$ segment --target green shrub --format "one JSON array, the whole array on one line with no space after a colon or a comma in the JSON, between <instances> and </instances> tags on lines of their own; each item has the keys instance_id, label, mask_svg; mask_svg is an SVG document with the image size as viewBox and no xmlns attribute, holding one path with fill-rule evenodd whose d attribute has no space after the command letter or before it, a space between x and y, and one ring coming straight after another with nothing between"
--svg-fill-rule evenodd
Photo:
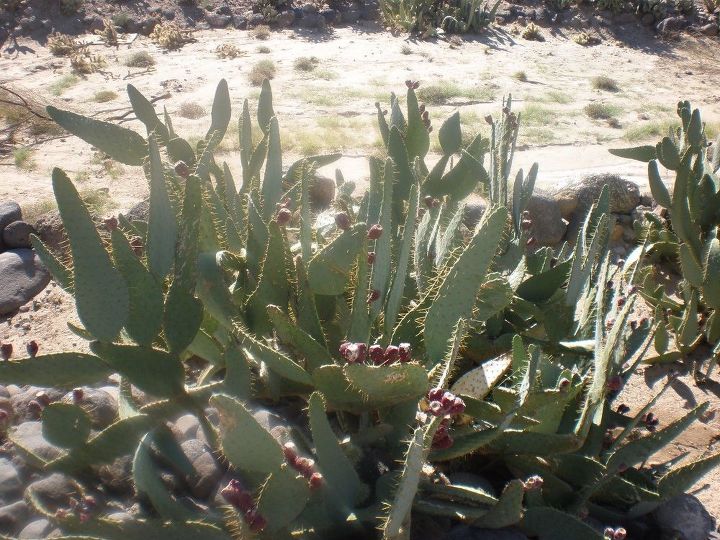
<instances>
[{"instance_id":1,"label":"green shrub","mask_svg":"<svg viewBox=\"0 0 720 540\"><path fill-rule=\"evenodd\" d=\"M606 103L593 102L585 106L584 109L585 114L592 119L598 120L599 119L609 119L614 117L620 112L617 107Z\"/></svg>"},{"instance_id":2,"label":"green shrub","mask_svg":"<svg viewBox=\"0 0 720 540\"><path fill-rule=\"evenodd\" d=\"M144 68L149 68L155 65L156 62L153 56L147 51L136 51L126 58L124 62L127 67Z\"/></svg>"},{"instance_id":3,"label":"green shrub","mask_svg":"<svg viewBox=\"0 0 720 540\"><path fill-rule=\"evenodd\" d=\"M591 82L594 89L612 92L618 92L620 88L617 81L612 78L607 76L601 75L592 78Z\"/></svg>"},{"instance_id":4,"label":"green shrub","mask_svg":"<svg viewBox=\"0 0 720 540\"><path fill-rule=\"evenodd\" d=\"M255 63L250 70L248 77L252 85L256 86L260 86L264 80L270 80L274 78L276 74L276 68L275 63L271 60L262 60Z\"/></svg>"},{"instance_id":5,"label":"green shrub","mask_svg":"<svg viewBox=\"0 0 720 540\"><path fill-rule=\"evenodd\" d=\"M293 64L295 71L309 72L315 70L318 65L320 64L320 60L316 57L300 57L295 60Z\"/></svg>"},{"instance_id":6,"label":"green shrub","mask_svg":"<svg viewBox=\"0 0 720 540\"><path fill-rule=\"evenodd\" d=\"M270 36L270 27L267 25L258 25L251 29L250 33L253 38L260 40L267 40Z\"/></svg>"},{"instance_id":7,"label":"green shrub","mask_svg":"<svg viewBox=\"0 0 720 540\"><path fill-rule=\"evenodd\" d=\"M109 90L102 90L95 93L93 100L98 103L103 103L115 100L119 97L117 93L113 91Z\"/></svg>"}]
</instances>

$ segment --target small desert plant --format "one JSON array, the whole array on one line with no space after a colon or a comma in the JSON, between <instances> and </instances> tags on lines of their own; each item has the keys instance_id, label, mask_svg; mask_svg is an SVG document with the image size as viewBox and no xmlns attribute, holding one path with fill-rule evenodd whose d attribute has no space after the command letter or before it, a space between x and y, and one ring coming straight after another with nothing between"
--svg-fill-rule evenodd
<instances>
[{"instance_id":1,"label":"small desert plant","mask_svg":"<svg viewBox=\"0 0 720 540\"><path fill-rule=\"evenodd\" d=\"M61 12L66 15L72 15L76 13L80 10L83 5L83 0L60 0L60 4L59 2Z\"/></svg>"},{"instance_id":2,"label":"small desert plant","mask_svg":"<svg viewBox=\"0 0 720 540\"><path fill-rule=\"evenodd\" d=\"M251 30L250 35L256 39L261 40L265 40L269 38L270 34L270 27L267 25L258 25Z\"/></svg>"},{"instance_id":3,"label":"small desert plant","mask_svg":"<svg viewBox=\"0 0 720 540\"><path fill-rule=\"evenodd\" d=\"M78 45L74 38L68 35L55 32L49 35L47 39L48 48L54 56L69 56L75 52L78 48Z\"/></svg>"},{"instance_id":4,"label":"small desert plant","mask_svg":"<svg viewBox=\"0 0 720 540\"><path fill-rule=\"evenodd\" d=\"M77 74L84 75L94 73L101 70L106 64L105 59L101 56L92 54L85 48L80 48L70 57L70 61L73 72Z\"/></svg>"},{"instance_id":5,"label":"small desert plant","mask_svg":"<svg viewBox=\"0 0 720 540\"><path fill-rule=\"evenodd\" d=\"M276 74L276 66L272 60L261 60L252 67L249 73L249 79L252 85L256 86L260 86L265 79L270 80L274 78Z\"/></svg>"},{"instance_id":6,"label":"small desert plant","mask_svg":"<svg viewBox=\"0 0 720 540\"><path fill-rule=\"evenodd\" d=\"M106 18L103 22L103 28L95 31L96 35L100 36L107 46L118 46L118 33L112 20Z\"/></svg>"},{"instance_id":7,"label":"small desert plant","mask_svg":"<svg viewBox=\"0 0 720 540\"><path fill-rule=\"evenodd\" d=\"M526 82L528 81L528 77L525 71L518 71L513 74L513 78L521 82Z\"/></svg>"},{"instance_id":8,"label":"small desert plant","mask_svg":"<svg viewBox=\"0 0 720 540\"><path fill-rule=\"evenodd\" d=\"M610 119L617 115L618 111L616 107L604 103L594 102L585 106L584 109L585 114L592 119L599 120L601 119L606 120Z\"/></svg>"},{"instance_id":9,"label":"small desert plant","mask_svg":"<svg viewBox=\"0 0 720 540\"><path fill-rule=\"evenodd\" d=\"M149 68L155 65L156 62L152 55L147 51L137 51L124 60L125 66L129 67L142 68Z\"/></svg>"},{"instance_id":10,"label":"small desert plant","mask_svg":"<svg viewBox=\"0 0 720 540\"><path fill-rule=\"evenodd\" d=\"M179 116L189 119L196 119L206 115L206 110L202 106L197 103L193 102L186 102L180 105L178 112Z\"/></svg>"},{"instance_id":11,"label":"small desert plant","mask_svg":"<svg viewBox=\"0 0 720 540\"><path fill-rule=\"evenodd\" d=\"M405 44L403 44L400 51L402 55L408 55L412 54L413 50L412 49L409 45Z\"/></svg>"},{"instance_id":12,"label":"small desert plant","mask_svg":"<svg viewBox=\"0 0 720 540\"><path fill-rule=\"evenodd\" d=\"M118 28L125 29L130 21L130 14L124 11L119 12L114 14L111 18L113 25Z\"/></svg>"},{"instance_id":13,"label":"small desert plant","mask_svg":"<svg viewBox=\"0 0 720 540\"><path fill-rule=\"evenodd\" d=\"M317 67L320 62L319 58L312 56L314 57L300 57L295 60L293 65L296 71L308 72L312 71Z\"/></svg>"},{"instance_id":14,"label":"small desert plant","mask_svg":"<svg viewBox=\"0 0 720 540\"><path fill-rule=\"evenodd\" d=\"M98 103L103 103L107 102L112 101L118 98L118 94L116 92L109 90L102 90L95 93L93 100Z\"/></svg>"},{"instance_id":15,"label":"small desert plant","mask_svg":"<svg viewBox=\"0 0 720 540\"><path fill-rule=\"evenodd\" d=\"M222 59L229 58L236 58L245 54L234 44L226 43L218 46L215 51L217 57Z\"/></svg>"},{"instance_id":16,"label":"small desert plant","mask_svg":"<svg viewBox=\"0 0 720 540\"><path fill-rule=\"evenodd\" d=\"M33 150L28 147L22 147L15 149L13 153L14 163L17 168L25 170L30 170L34 168L36 164L33 159Z\"/></svg>"},{"instance_id":17,"label":"small desert plant","mask_svg":"<svg viewBox=\"0 0 720 540\"><path fill-rule=\"evenodd\" d=\"M256 50L259 54L267 54L271 53L271 49L267 46L263 45L259 46L258 46Z\"/></svg>"},{"instance_id":18,"label":"small desert plant","mask_svg":"<svg viewBox=\"0 0 720 540\"><path fill-rule=\"evenodd\" d=\"M620 89L617 81L610 77L604 75L600 75L592 78L591 82L594 89L612 92L618 92Z\"/></svg>"},{"instance_id":19,"label":"small desert plant","mask_svg":"<svg viewBox=\"0 0 720 540\"><path fill-rule=\"evenodd\" d=\"M464 45L464 41L462 37L457 35L452 35L448 40L450 47L454 49L462 47Z\"/></svg>"},{"instance_id":20,"label":"small desert plant","mask_svg":"<svg viewBox=\"0 0 720 540\"><path fill-rule=\"evenodd\" d=\"M56 96L60 96L67 90L79 82L79 78L73 74L67 74L62 77L50 85L50 91L52 95Z\"/></svg>"},{"instance_id":21,"label":"small desert plant","mask_svg":"<svg viewBox=\"0 0 720 540\"><path fill-rule=\"evenodd\" d=\"M181 29L177 24L169 22L164 22L155 26L152 33L150 35L150 39L160 47L169 50L178 49L186 44L195 40L189 31Z\"/></svg>"},{"instance_id":22,"label":"small desert plant","mask_svg":"<svg viewBox=\"0 0 720 540\"><path fill-rule=\"evenodd\" d=\"M545 40L539 26L531 22L524 28L521 34L522 37L527 40L537 41L541 42Z\"/></svg>"},{"instance_id":23,"label":"small desert plant","mask_svg":"<svg viewBox=\"0 0 720 540\"><path fill-rule=\"evenodd\" d=\"M598 44L601 42L600 38L594 35L590 34L586 32L581 32L573 36L573 41L578 44L584 46L590 46Z\"/></svg>"}]
</instances>

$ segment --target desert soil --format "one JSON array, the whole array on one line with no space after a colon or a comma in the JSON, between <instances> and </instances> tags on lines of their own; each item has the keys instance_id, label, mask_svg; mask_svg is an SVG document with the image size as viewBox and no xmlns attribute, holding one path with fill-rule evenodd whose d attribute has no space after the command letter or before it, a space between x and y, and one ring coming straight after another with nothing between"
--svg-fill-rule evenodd
<instances>
[{"instance_id":1,"label":"desert soil","mask_svg":"<svg viewBox=\"0 0 720 540\"><path fill-rule=\"evenodd\" d=\"M170 95L155 103L159 110L167 106L177 132L194 141L206 133L214 90L221 76L229 81L236 119L244 97L254 106L259 90L248 81L249 70L260 60L272 60L278 69L272 84L276 111L280 121L286 165L301 155L341 150L344 158L323 172L340 168L346 178L364 185L367 175L367 157L377 151L379 137L375 123L375 101L387 103L390 90L403 95L407 78L446 96L441 104L428 104L435 126L459 108L466 132L487 132L484 115L499 113L502 97L512 93L515 109L522 114L521 140L514 167L528 169L535 160L540 164L539 186L561 183L589 172L615 172L645 187L646 171L644 165L611 156L606 149L657 141L675 121L675 107L678 99L688 99L702 110L709 129L717 131L720 120L720 93L714 82L720 74L720 64L713 56L718 44L686 37L682 43L660 42L639 26L618 29L621 39L608 35L599 46L582 47L563 34L547 35L544 42L527 41L513 35L510 29L451 48L447 42L416 42L371 29L339 29L327 34L303 34L292 31L273 32L267 40L259 41L245 31L221 30L196 32L196 41L174 52L163 52L143 36L114 48L91 44L92 51L107 58L105 71L80 78L71 75L68 59L54 57L37 42L20 40L23 52L4 50L0 59L0 82L24 89L37 100L105 119L125 113L129 106L124 90L130 82L148 97ZM11 153L0 158L0 200L15 199L31 214L52 208L50 170L57 165L68 171L82 190L106 190L103 212L108 215L125 211L147 195L147 186L140 170L102 162L84 142L69 136L36 143L32 138L19 142L29 148L29 158L18 168ZM15 315L0 321L0 340L12 342L19 352L31 338L39 342L42 353L85 349L85 341L69 332L65 323L76 320L72 298L53 285ZM695 403L711 400L713 410L720 406L714 385L698 388L690 376L682 375L655 407L663 423L673 421ZM656 461L688 452L691 459L713 451L720 418L711 418L668 447ZM623 400L636 411L663 382L660 369L648 368L624 391ZM713 515L720 517L720 473L719 469L697 485L697 494ZM224 140L222 158L238 173L237 130ZM148 51L157 62L152 69L127 68L124 60L137 51ZM583 110L590 103L609 104L613 120L591 120ZM240 58L222 60L216 57L215 48L230 42L244 53ZM618 91L595 90L591 79L602 74L617 81ZM316 57L320 62L311 72L298 71L293 65L299 57ZM117 93L118 97L106 103L95 102L96 93L105 90ZM193 105L202 109L197 119L183 118ZM142 132L140 123L129 118L124 124ZM518 80L520 71L527 76L526 82Z\"/></svg>"}]
</instances>

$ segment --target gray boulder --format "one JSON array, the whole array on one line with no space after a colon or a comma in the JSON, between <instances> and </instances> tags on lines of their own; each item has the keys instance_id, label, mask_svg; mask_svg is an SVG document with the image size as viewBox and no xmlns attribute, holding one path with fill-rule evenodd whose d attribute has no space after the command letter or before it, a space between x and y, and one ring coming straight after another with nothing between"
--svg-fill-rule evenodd
<instances>
[{"instance_id":1,"label":"gray boulder","mask_svg":"<svg viewBox=\"0 0 720 540\"><path fill-rule=\"evenodd\" d=\"M667 501L654 511L653 516L656 523L663 533L663 538L670 538L678 540L706 540L715 527L715 521L698 499L692 495L682 494Z\"/></svg>"},{"instance_id":2,"label":"gray boulder","mask_svg":"<svg viewBox=\"0 0 720 540\"><path fill-rule=\"evenodd\" d=\"M536 193L530 199L526 208L532 222L530 233L531 237L534 237L539 245L544 246L553 246L559 244L563 239L566 233L567 225L563 218L560 207L556 201L551 197L541 193Z\"/></svg>"},{"instance_id":3,"label":"gray boulder","mask_svg":"<svg viewBox=\"0 0 720 540\"><path fill-rule=\"evenodd\" d=\"M18 249L0 253L0 281L2 285L0 289L0 315L4 315L12 312L31 300L47 286L51 277L48 271L34 252L28 249Z\"/></svg>"},{"instance_id":4,"label":"gray boulder","mask_svg":"<svg viewBox=\"0 0 720 540\"><path fill-rule=\"evenodd\" d=\"M2 232L2 241L6 247L11 249L22 248L31 248L30 235L35 232L31 225L23 221L14 221L6 226Z\"/></svg>"},{"instance_id":5,"label":"gray boulder","mask_svg":"<svg viewBox=\"0 0 720 540\"><path fill-rule=\"evenodd\" d=\"M10 496L18 494L22 491L22 483L20 475L12 462L5 458L0 458L0 499L5 500Z\"/></svg>"},{"instance_id":6,"label":"gray boulder","mask_svg":"<svg viewBox=\"0 0 720 540\"><path fill-rule=\"evenodd\" d=\"M22 219L21 207L14 201L0 202L0 249L3 249L2 233L6 226L13 222L18 221Z\"/></svg>"},{"instance_id":7,"label":"gray boulder","mask_svg":"<svg viewBox=\"0 0 720 540\"><path fill-rule=\"evenodd\" d=\"M563 217L569 221L574 215L580 214L584 215L589 208L599 197L604 185L608 184L610 192L610 213L629 213L640 203L640 191L637 185L614 174L597 174L587 176L548 192L557 202Z\"/></svg>"},{"instance_id":8,"label":"gray boulder","mask_svg":"<svg viewBox=\"0 0 720 540\"><path fill-rule=\"evenodd\" d=\"M11 438L14 444L21 447L29 452L38 456L46 461L51 461L59 456L63 453L62 449L55 446L46 441L42 433L42 423L38 421L29 421L21 424L14 428Z\"/></svg>"},{"instance_id":9,"label":"gray boulder","mask_svg":"<svg viewBox=\"0 0 720 540\"><path fill-rule=\"evenodd\" d=\"M34 226L37 235L48 248L57 253L61 253L66 242L67 238L62 220L58 211L52 211L38 217Z\"/></svg>"},{"instance_id":10,"label":"gray boulder","mask_svg":"<svg viewBox=\"0 0 720 540\"><path fill-rule=\"evenodd\" d=\"M26 521L29 515L29 509L27 504L24 500L20 500L2 507L0 507L0 533L10 535L14 535L18 533L23 525Z\"/></svg>"},{"instance_id":11,"label":"gray boulder","mask_svg":"<svg viewBox=\"0 0 720 540\"><path fill-rule=\"evenodd\" d=\"M18 535L18 539L27 540L36 540L40 538L45 538L48 533L52 531L53 526L47 519L41 518L30 522L23 529Z\"/></svg>"}]
</instances>

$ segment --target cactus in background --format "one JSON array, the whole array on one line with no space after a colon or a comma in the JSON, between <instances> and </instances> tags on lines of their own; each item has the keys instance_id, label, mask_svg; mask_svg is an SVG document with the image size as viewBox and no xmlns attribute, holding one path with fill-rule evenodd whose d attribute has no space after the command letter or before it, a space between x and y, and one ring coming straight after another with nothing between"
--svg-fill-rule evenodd
<instances>
[{"instance_id":1,"label":"cactus in background","mask_svg":"<svg viewBox=\"0 0 720 540\"><path fill-rule=\"evenodd\" d=\"M662 209L661 213L646 213L643 228L645 242L636 254L638 259L634 264L634 283L642 286L642 296L656 310L655 348L658 355L645 360L649 362L674 361L685 357L705 342L714 348L711 366L720 356L720 284L716 278L720 269L720 244L717 237L720 223L720 151L717 144L710 150L700 112L692 109L688 101L679 102L677 111L681 121L680 127L673 129L657 145L610 151L617 155L648 162L648 178L653 197ZM677 296L668 296L650 264L640 268L642 260L655 261L663 259L672 263L671 269L683 278ZM672 194L660 174L660 165L676 174Z\"/></svg>"},{"instance_id":2,"label":"cactus in background","mask_svg":"<svg viewBox=\"0 0 720 540\"><path fill-rule=\"evenodd\" d=\"M574 249L533 249L524 222L538 167L510 178L519 121L508 98L487 139L479 135L464 149L459 113L452 114L437 131L443 156L430 168L425 164L432 130L428 112L416 99L417 82L407 81L406 109L393 93L388 116L377 106L386 159L371 158L369 192L359 199L339 172L331 219L315 214L309 189L317 167L332 163L338 155L305 157L283 171L280 128L268 82L262 85L255 126L246 100L240 115L240 174L213 156L232 119L228 86L222 80L215 95L210 129L195 149L174 131L168 114L160 118L138 90L128 87L131 103L148 135L51 108L47 111L64 128L126 164L142 166L150 187L149 223L120 221L107 239L98 234L68 177L57 168L52 178L73 254L66 266L34 237L35 247L60 284L73 295L92 354L65 353L0 363L0 382L74 387L102 383L111 372L121 375L121 413L116 422L96 434L79 404L49 404L42 413L44 437L62 450L53 461L21 448L36 466L84 477L95 467L132 454L134 485L154 510L129 523L119 523L81 505L70 512L54 512L33 496L30 502L65 534L117 539L136 534L151 538L291 538L299 535L376 537L379 527L385 540L407 539L414 514L430 514L495 529L518 523L530 532L550 535L562 525L572 539L595 538L583 520L587 514L615 528L628 516L649 512L666 498L684 490L718 461L715 457L673 469L658 480L641 464L705 412L702 405L681 419L642 438L638 432L655 427L648 407L632 415L613 411L611 402L635 369L629 363L650 332L648 323L628 330L635 292L613 293L604 286L615 275L608 258L609 221L607 188L589 213ZM187 413L197 416L203 435L227 476L218 492L225 505L209 497L191 505L161 481L167 464L182 483L196 474L166 424ZM461 468L487 456L503 466L490 492L486 487L448 483L444 466ZM462 227L464 200L478 189L490 195L489 209L472 232ZM286 424L268 430L257 411L261 404L285 416ZM617 426L624 431L603 445L605 431ZM132 389L147 396L139 403ZM200 375L187 370L190 359Z\"/></svg>"}]
</instances>

